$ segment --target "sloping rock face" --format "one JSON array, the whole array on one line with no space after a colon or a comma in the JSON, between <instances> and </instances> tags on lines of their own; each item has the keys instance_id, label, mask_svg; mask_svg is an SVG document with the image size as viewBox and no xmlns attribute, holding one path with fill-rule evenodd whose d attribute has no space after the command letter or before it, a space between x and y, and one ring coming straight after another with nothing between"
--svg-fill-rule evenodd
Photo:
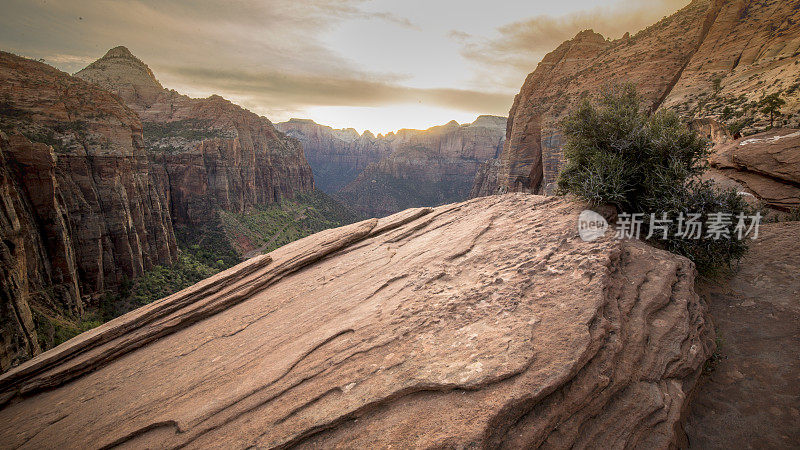
<instances>
[{"instance_id":1,"label":"sloping rock face","mask_svg":"<svg viewBox=\"0 0 800 450\"><path fill-rule=\"evenodd\" d=\"M800 107L800 66L800 3L796 0L723 1L704 39L682 73L676 84L669 91L662 106L674 109L689 117L707 114L721 114L725 106L741 111L741 103L757 101L764 95L782 91L782 96L787 103L782 110L787 113L797 112ZM768 116L759 115L753 118L762 126L769 124ZM758 113L754 109L743 111L747 117ZM713 87L716 79L720 87Z\"/></svg>"},{"instance_id":2,"label":"sloping rock face","mask_svg":"<svg viewBox=\"0 0 800 450\"><path fill-rule=\"evenodd\" d=\"M183 224L201 224L216 217L214 213L219 208L234 212L242 212L255 205L271 203L314 189L312 173L298 141L284 136L275 129L270 121L215 95L204 99L195 99L163 88L147 66L123 47L118 47L74 75L115 93L140 116L144 131L144 142L157 173L166 187L174 221Z\"/></svg>"},{"instance_id":3,"label":"sloping rock face","mask_svg":"<svg viewBox=\"0 0 800 450\"><path fill-rule=\"evenodd\" d=\"M214 448L276 447L481 447L584 446L600 442L612 447L667 447L681 440L678 424L688 394L714 344L704 305L693 290L694 268L688 260L637 242L617 241L610 236L586 243L577 236L576 219L583 206L564 199L512 194L434 208L416 209L319 233L248 261L185 290L83 334L0 377L0 391L5 402L0 412L0 437L7 446L54 447L113 446Z\"/></svg>"},{"instance_id":4,"label":"sloping rock face","mask_svg":"<svg viewBox=\"0 0 800 450\"><path fill-rule=\"evenodd\" d=\"M353 129L334 129L306 119L290 119L289 121L275 124L276 128L301 142L307 159L313 171L315 184L321 190L332 195L336 193L357 177L369 163L376 163L392 152L390 142L367 131L360 135Z\"/></svg>"},{"instance_id":5,"label":"sloping rock face","mask_svg":"<svg viewBox=\"0 0 800 450\"><path fill-rule=\"evenodd\" d=\"M492 193L501 190L550 193L564 161L558 123L583 96L595 94L606 86L621 82L634 83L648 108L672 108L689 120L713 114L723 114L727 105L730 115L753 120L752 126L769 124L768 118L759 112L755 102L765 95L783 90L786 103L783 112L795 112L800 102L800 80L797 75L800 58L800 2L779 0L743 1L694 0L685 8L632 36L610 41L591 31L583 31L546 56L527 78L509 113L506 143L498 165L476 181L475 194Z\"/></svg>"},{"instance_id":6,"label":"sloping rock face","mask_svg":"<svg viewBox=\"0 0 800 450\"><path fill-rule=\"evenodd\" d=\"M0 154L0 200L2 204L0 211L0 307L3 319L0 323L0 368L4 371L14 364L25 360L41 351L39 346L29 302L31 291L28 278L28 265L34 266L47 262L37 257L44 252L40 234L24 232L35 228L34 220L27 204L5 158L5 150L8 145L5 134L0 133L0 144L3 150ZM74 305L78 305L78 296L67 299ZM41 270L33 270L33 274L48 274L42 267Z\"/></svg>"},{"instance_id":7,"label":"sloping rock face","mask_svg":"<svg viewBox=\"0 0 800 450\"><path fill-rule=\"evenodd\" d=\"M800 207L800 129L775 129L715 147L709 161L711 168L705 176L728 186L733 186L741 191L749 193L761 200L768 206L784 211Z\"/></svg>"},{"instance_id":8,"label":"sloping rock face","mask_svg":"<svg viewBox=\"0 0 800 450\"><path fill-rule=\"evenodd\" d=\"M499 155L504 139L504 118L493 116L480 116L473 123L461 125L454 121L444 125L422 130L403 129L389 134L380 140L390 143L392 153L378 162L368 165L356 179L341 190L337 196L357 211L368 217L380 217L414 206L434 206L467 199L477 171L485 161Z\"/></svg>"},{"instance_id":9,"label":"sloping rock face","mask_svg":"<svg viewBox=\"0 0 800 450\"><path fill-rule=\"evenodd\" d=\"M727 448L734 444L740 448L797 448L800 444L800 430L797 426L800 410L800 361L797 357L800 351L800 279L796 276L800 268L800 221L761 225L758 238L752 245L735 276L723 283L704 282L698 285L698 292L707 300L721 344L714 369L704 380L693 397L685 428L690 449Z\"/></svg>"},{"instance_id":10,"label":"sloping rock face","mask_svg":"<svg viewBox=\"0 0 800 450\"><path fill-rule=\"evenodd\" d=\"M2 266L9 280L7 301L17 305L21 315L3 315L3 327L16 320L20 325L9 326L27 330L29 324L23 304L27 302L44 315L80 315L83 308L82 297L95 295L158 264L171 263L177 256L169 209L158 179L152 173L142 145L141 126L135 113L107 92L46 65L0 51L0 128L8 134L0 139L2 150L4 237L9 257ZM7 355L37 353L34 338L28 338L28 345L6 345L2 368L17 357ZM3 335L3 341L15 340Z\"/></svg>"}]
</instances>

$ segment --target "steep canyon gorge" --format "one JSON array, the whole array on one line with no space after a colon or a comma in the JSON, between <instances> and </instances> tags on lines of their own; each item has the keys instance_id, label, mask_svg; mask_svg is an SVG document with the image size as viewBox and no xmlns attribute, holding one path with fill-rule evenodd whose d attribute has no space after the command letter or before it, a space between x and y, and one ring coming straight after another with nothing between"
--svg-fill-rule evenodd
<instances>
[{"instance_id":1,"label":"steep canyon gorge","mask_svg":"<svg viewBox=\"0 0 800 450\"><path fill-rule=\"evenodd\" d=\"M173 263L177 257L174 225L197 226L215 218L218 210L237 212L313 190L313 177L298 142L277 132L269 121L216 96L196 100L162 88L148 67L120 46L73 77L47 65L6 53L0 54L0 86L3 163L3 279L3 338L0 360L3 371L58 341L59 322L79 320L86 304L96 304L104 292L139 276L156 265Z\"/></svg>"},{"instance_id":2,"label":"steep canyon gorge","mask_svg":"<svg viewBox=\"0 0 800 450\"><path fill-rule=\"evenodd\" d=\"M307 120L294 119L275 125L278 129L301 141L315 175L315 181L324 190L365 217L381 217L410 207L423 206L435 206L468 198L476 171L485 160L498 157L503 146L506 118L494 116L479 116L473 123L461 124L454 121L424 130L404 129L376 136L367 130L361 136L353 129L336 130Z\"/></svg>"}]
</instances>

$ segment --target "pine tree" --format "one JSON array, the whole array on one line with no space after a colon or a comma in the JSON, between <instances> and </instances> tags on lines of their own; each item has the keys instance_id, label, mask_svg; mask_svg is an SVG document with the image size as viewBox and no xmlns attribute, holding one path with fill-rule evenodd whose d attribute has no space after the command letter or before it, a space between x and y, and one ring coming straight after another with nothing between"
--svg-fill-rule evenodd
<instances>
[{"instance_id":1,"label":"pine tree","mask_svg":"<svg viewBox=\"0 0 800 450\"><path fill-rule=\"evenodd\" d=\"M780 96L782 91L779 91L766 96L759 102L759 107L761 108L761 112L770 116L770 128L772 128L774 124L774 118L782 115L780 108L787 103Z\"/></svg>"}]
</instances>

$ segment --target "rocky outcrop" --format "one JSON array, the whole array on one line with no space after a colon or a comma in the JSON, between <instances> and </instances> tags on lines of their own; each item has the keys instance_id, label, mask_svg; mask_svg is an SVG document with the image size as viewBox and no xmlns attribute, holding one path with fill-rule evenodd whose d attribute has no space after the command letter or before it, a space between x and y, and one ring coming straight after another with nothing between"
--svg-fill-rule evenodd
<instances>
[{"instance_id":1,"label":"rocky outcrop","mask_svg":"<svg viewBox=\"0 0 800 450\"><path fill-rule=\"evenodd\" d=\"M289 121L275 124L276 128L301 142L307 159L313 171L315 185L324 192L333 195L355 179L364 169L369 164L376 163L391 153L391 142L381 136L377 137L367 130L361 136L353 129L336 129L326 126L317 124L311 120L305 119L290 119Z\"/></svg>"},{"instance_id":2,"label":"rocky outcrop","mask_svg":"<svg viewBox=\"0 0 800 450\"><path fill-rule=\"evenodd\" d=\"M115 93L141 117L145 145L158 175L166 187L174 222L196 226L214 218L217 208L235 212L243 212L256 205L272 203L299 193L312 191L314 187L312 173L298 141L287 137L278 132L269 120L244 109L216 95L203 99L195 99L163 88L147 66L123 47L118 47L74 75Z\"/></svg>"},{"instance_id":3,"label":"rocky outcrop","mask_svg":"<svg viewBox=\"0 0 800 450\"><path fill-rule=\"evenodd\" d=\"M81 316L84 298L97 295L127 279L134 278L155 265L174 262L176 250L169 209L158 178L153 175L142 144L141 125L135 113L107 92L41 63L0 52L0 127L7 135L2 141L4 223L5 247L11 259L5 259L3 269L9 282L6 301L15 305L19 315L3 315L3 330L18 329L30 334L25 302L42 317ZM4 371L19 355L36 353L35 340L29 336L27 344L6 345L2 359ZM12 335L3 335L3 342L18 341Z\"/></svg>"},{"instance_id":4,"label":"rocky outcrop","mask_svg":"<svg viewBox=\"0 0 800 450\"><path fill-rule=\"evenodd\" d=\"M786 113L796 112L800 107L800 78L798 66L800 59L800 2L795 0L720 1L719 11L708 25L708 30L702 42L682 72L680 77L666 95L662 107L674 109L688 117L722 113L726 106L735 112L754 119L760 127L769 125L768 116L760 114L753 104L770 93L781 92L786 103L783 109ZM796 116L792 123L798 123Z\"/></svg>"},{"instance_id":5,"label":"rocky outcrop","mask_svg":"<svg viewBox=\"0 0 800 450\"><path fill-rule=\"evenodd\" d=\"M800 207L800 129L774 129L767 132L761 133L727 143L715 147L709 161L711 167L704 176L722 184L753 195L770 207L783 211Z\"/></svg>"},{"instance_id":6,"label":"rocky outcrop","mask_svg":"<svg viewBox=\"0 0 800 450\"><path fill-rule=\"evenodd\" d=\"M0 209L0 309L3 319L0 323L0 370L5 371L13 365L41 352L30 307L31 288L28 277L29 265L33 267L32 275L47 274L46 270L35 265L47 262L37 257L44 252L40 234L25 232L36 227L28 205L5 157L6 150L9 145L5 135L0 132L0 201L3 205ZM70 299L73 305L78 305L78 296Z\"/></svg>"},{"instance_id":7,"label":"rocky outcrop","mask_svg":"<svg viewBox=\"0 0 800 450\"><path fill-rule=\"evenodd\" d=\"M354 209L367 217L381 217L413 206L432 206L467 199L476 173L484 162L497 156L503 144L504 118L493 116L479 116L473 123L461 125L454 121L444 125L422 130L403 129L378 139L389 144L392 151L390 155L375 163L368 165L358 177L339 192L337 196Z\"/></svg>"},{"instance_id":8,"label":"rocky outcrop","mask_svg":"<svg viewBox=\"0 0 800 450\"><path fill-rule=\"evenodd\" d=\"M511 194L429 209L416 209L316 234L251 260L174 295L130 313L78 337L1 376L0 439L9 446L260 447L487 447L584 446L599 442L614 447L667 447L681 441L678 425L687 397L713 344L704 304L693 291L694 267L687 259L639 243L605 238L586 243L577 236L575 221L583 206L564 199Z\"/></svg>"},{"instance_id":9,"label":"rocky outcrop","mask_svg":"<svg viewBox=\"0 0 800 450\"><path fill-rule=\"evenodd\" d=\"M673 108L689 120L710 115L727 116L729 121L749 120L750 128L768 125L767 117L759 112L756 102L765 95L781 91L786 101L785 112L796 111L800 102L800 80L797 76L797 65L800 60L800 10L798 1L766 0L741 1L695 0L683 9L634 35L611 41L592 31L583 31L544 57L534 72L528 76L509 113L506 143L496 168L487 167L486 176L477 179L474 193L478 195L503 189L517 191L550 193L563 163L562 142L558 123L584 96L597 94L603 87L629 81L636 86L647 108Z\"/></svg>"},{"instance_id":10,"label":"rocky outcrop","mask_svg":"<svg viewBox=\"0 0 800 450\"><path fill-rule=\"evenodd\" d=\"M703 380L693 398L685 427L690 448L725 448L733 445L742 448L795 448L800 446L800 430L797 426L800 409L800 361L797 357L800 351L800 279L796 276L800 268L800 221L761 225L758 239L754 241L738 272L730 279L723 282L708 280L698 285L698 292L707 300L721 345L711 363L710 372Z\"/></svg>"}]
</instances>

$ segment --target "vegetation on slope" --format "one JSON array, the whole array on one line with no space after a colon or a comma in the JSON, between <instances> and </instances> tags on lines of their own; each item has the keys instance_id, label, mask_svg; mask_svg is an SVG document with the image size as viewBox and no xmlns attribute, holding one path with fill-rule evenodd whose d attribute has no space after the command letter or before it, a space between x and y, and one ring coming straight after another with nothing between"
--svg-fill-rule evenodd
<instances>
[{"instance_id":1,"label":"vegetation on slope","mask_svg":"<svg viewBox=\"0 0 800 450\"><path fill-rule=\"evenodd\" d=\"M319 190L310 193L300 194L292 199L284 200L280 204L259 206L245 213L220 212L221 225L228 238L238 253L248 257L263 253L267 253L288 243L323 230L352 223L360 219L354 213Z\"/></svg>"},{"instance_id":2,"label":"vegetation on slope","mask_svg":"<svg viewBox=\"0 0 800 450\"><path fill-rule=\"evenodd\" d=\"M575 194L594 205L613 204L619 212L632 214L640 213L649 218L651 213L661 219L664 213L671 220L666 236L659 229L651 243L692 259L700 272L713 272L742 257L747 248L747 241L734 236L708 235L705 228L698 238L679 237L681 224L676 218L700 213L699 223L707 224L712 214L729 214L734 224L739 213L750 217L754 212L736 191L717 189L712 182L703 182L698 178L704 170L708 144L682 123L674 111L662 110L649 115L644 109L632 84L608 89L594 105L588 98L562 122L566 142L565 151L567 163L558 180L559 192ZM642 237L649 235L649 219L641 223Z\"/></svg>"},{"instance_id":3,"label":"vegetation on slope","mask_svg":"<svg viewBox=\"0 0 800 450\"><path fill-rule=\"evenodd\" d=\"M219 220L197 228L179 228L175 230L179 248L178 261L170 266L155 266L138 279L124 281L117 292L109 292L94 305L81 317L54 316L45 309L34 309L34 318L40 344L45 351L81 333L132 310L179 291L234 265L246 257L268 252L288 243L317 232L357 221L359 217L320 191L306 193L274 205L264 205L242 214L219 211Z\"/></svg>"},{"instance_id":4,"label":"vegetation on slope","mask_svg":"<svg viewBox=\"0 0 800 450\"><path fill-rule=\"evenodd\" d=\"M337 196L365 217L380 217L409 208L427 206L436 206L465 200L468 196L472 184L471 180L461 180L456 177L449 177L436 181L423 182L413 179L397 177L369 165L366 170L353 182L340 191Z\"/></svg>"}]
</instances>

